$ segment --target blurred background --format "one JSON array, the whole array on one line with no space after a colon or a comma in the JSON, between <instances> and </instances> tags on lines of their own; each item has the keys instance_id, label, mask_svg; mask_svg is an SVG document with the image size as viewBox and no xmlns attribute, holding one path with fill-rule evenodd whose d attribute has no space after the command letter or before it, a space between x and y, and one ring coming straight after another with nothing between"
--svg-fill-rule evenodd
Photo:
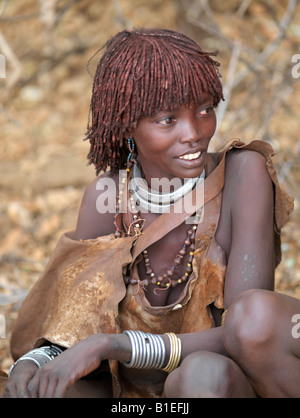
<instances>
[{"instance_id":1,"label":"blurred background","mask_svg":"<svg viewBox=\"0 0 300 418\"><path fill-rule=\"evenodd\" d=\"M0 368L7 371L12 361L9 355L9 337L20 304L30 287L40 275L61 234L76 227L77 213L84 188L95 176L94 168L87 165L88 143L83 141L86 130L92 82L87 66L89 60L108 38L124 28L145 27L162 27L179 30L192 37L208 50L218 50L226 101L218 109L218 130L211 144L211 151L215 151L224 143L234 137L249 142L255 138L269 141L276 151L275 161L280 183L295 199L295 210L289 223L282 232L283 261L276 271L276 290L300 298L300 205L300 132L299 127L300 103L300 6L296 0L240 0L63 0L0 0L0 258L0 315L5 318L5 326L0 335ZM89 70L93 75L99 54L90 63Z\"/></svg>"}]
</instances>

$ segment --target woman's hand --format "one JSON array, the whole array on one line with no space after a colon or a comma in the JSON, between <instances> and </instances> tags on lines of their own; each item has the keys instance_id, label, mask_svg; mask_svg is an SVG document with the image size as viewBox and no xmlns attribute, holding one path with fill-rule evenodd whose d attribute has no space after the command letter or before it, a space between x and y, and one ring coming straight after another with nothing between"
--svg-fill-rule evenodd
<instances>
[{"instance_id":1,"label":"woman's hand","mask_svg":"<svg viewBox=\"0 0 300 418\"><path fill-rule=\"evenodd\" d=\"M63 397L68 389L78 380L95 370L100 366L102 360L109 359L117 359L123 361L128 361L130 357L131 353L129 338L125 335L114 335L94 334L65 351L50 362L41 367L34 375L28 385L28 391L31 397L50 398L59 397Z\"/></svg>"},{"instance_id":2,"label":"woman's hand","mask_svg":"<svg viewBox=\"0 0 300 418\"><path fill-rule=\"evenodd\" d=\"M28 384L34 376L39 370L36 364L29 360L24 360L16 364L9 378L4 391L3 396L5 398L27 398L31 396L28 390Z\"/></svg>"}]
</instances>

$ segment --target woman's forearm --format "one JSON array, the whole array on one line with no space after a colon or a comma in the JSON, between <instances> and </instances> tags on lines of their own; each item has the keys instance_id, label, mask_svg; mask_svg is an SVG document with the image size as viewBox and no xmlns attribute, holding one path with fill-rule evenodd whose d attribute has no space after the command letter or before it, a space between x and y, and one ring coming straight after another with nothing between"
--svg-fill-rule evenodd
<instances>
[{"instance_id":1,"label":"woman's forearm","mask_svg":"<svg viewBox=\"0 0 300 418\"><path fill-rule=\"evenodd\" d=\"M182 360L190 354L197 351L207 351L216 353L228 356L224 346L223 339L223 327L219 326L203 331L195 333L181 334L176 335L182 340Z\"/></svg>"},{"instance_id":2,"label":"woman's forearm","mask_svg":"<svg viewBox=\"0 0 300 418\"><path fill-rule=\"evenodd\" d=\"M225 355L227 355L226 351L224 347L222 335L223 331L223 327L216 327L211 329L195 333L177 334L177 335L181 340L182 344L181 359L182 360L190 354L199 351L208 351ZM123 362L129 362L131 358L131 345L129 337L125 334L109 335L109 342L106 357L108 358L117 360ZM162 334L161 336L165 344L166 350L166 361L167 363L170 353L170 343L166 334Z\"/></svg>"}]
</instances>

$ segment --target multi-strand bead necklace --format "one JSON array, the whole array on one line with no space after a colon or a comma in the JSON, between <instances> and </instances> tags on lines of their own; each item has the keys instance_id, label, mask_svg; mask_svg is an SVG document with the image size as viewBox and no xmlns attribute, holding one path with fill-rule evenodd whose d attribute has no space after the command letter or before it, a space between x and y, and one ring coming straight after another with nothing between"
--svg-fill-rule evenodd
<instances>
[{"instance_id":1,"label":"multi-strand bead necklace","mask_svg":"<svg viewBox=\"0 0 300 418\"><path fill-rule=\"evenodd\" d=\"M149 277L149 279L144 279L143 282L146 286L150 283L158 286L162 288L174 287L179 284L185 282L189 277L192 271L192 264L194 256L195 244L195 233L197 226L192 226L194 227L188 229L186 238L184 242L183 246L175 258L172 267L166 270L166 272L162 275L156 275L153 271L150 261L148 251L146 250L143 251L143 255L146 271L146 273ZM174 279L173 277L176 273L177 268L181 265L184 257L187 251L189 251L189 255L188 260L186 267L185 272L180 278Z\"/></svg>"},{"instance_id":2,"label":"multi-strand bead necklace","mask_svg":"<svg viewBox=\"0 0 300 418\"><path fill-rule=\"evenodd\" d=\"M155 274L152 268L147 248L142 252L147 278L140 281L144 286L152 284L165 289L176 286L187 281L192 271L192 265L194 257L195 245L195 235L198 223L201 216L201 211L197 211L195 218L195 224L188 228L186 237L182 247L176 256L175 256L173 265L161 275ZM141 217L136 205L133 192L129 199L131 212L133 215L133 224L134 229L137 234L141 233L143 227L144 221ZM178 275L178 269L186 255L188 251L188 256L185 271L183 275ZM116 217L119 212L119 206L125 192L124 186L122 190L120 187L117 203ZM131 278L127 274L123 276L125 284L135 284L139 281ZM115 233L116 238L122 236L115 219L116 232ZM126 182L126 178L125 177L122 181L123 186ZM127 173L130 174L130 167L127 167ZM204 179L204 175L201 175L202 179ZM177 276L177 279L172 277Z\"/></svg>"}]
</instances>

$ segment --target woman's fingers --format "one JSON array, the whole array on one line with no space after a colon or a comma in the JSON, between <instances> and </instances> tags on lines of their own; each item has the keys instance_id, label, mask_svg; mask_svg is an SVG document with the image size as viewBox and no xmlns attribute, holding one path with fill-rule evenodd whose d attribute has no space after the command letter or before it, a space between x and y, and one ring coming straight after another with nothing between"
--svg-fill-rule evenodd
<instances>
[{"instance_id":1,"label":"woman's fingers","mask_svg":"<svg viewBox=\"0 0 300 418\"><path fill-rule=\"evenodd\" d=\"M28 390L31 397L48 398L59 397L63 397L68 389L81 377L81 369L77 370L71 370L69 365L66 365L64 361L63 366L57 357L56 358L39 369L38 371L28 384Z\"/></svg>"},{"instance_id":2,"label":"woman's fingers","mask_svg":"<svg viewBox=\"0 0 300 418\"><path fill-rule=\"evenodd\" d=\"M4 391L3 396L9 398L30 398L31 394L28 389L28 383L38 371L37 366L33 362L29 361L22 361L17 364L14 369L7 383Z\"/></svg>"}]
</instances>

